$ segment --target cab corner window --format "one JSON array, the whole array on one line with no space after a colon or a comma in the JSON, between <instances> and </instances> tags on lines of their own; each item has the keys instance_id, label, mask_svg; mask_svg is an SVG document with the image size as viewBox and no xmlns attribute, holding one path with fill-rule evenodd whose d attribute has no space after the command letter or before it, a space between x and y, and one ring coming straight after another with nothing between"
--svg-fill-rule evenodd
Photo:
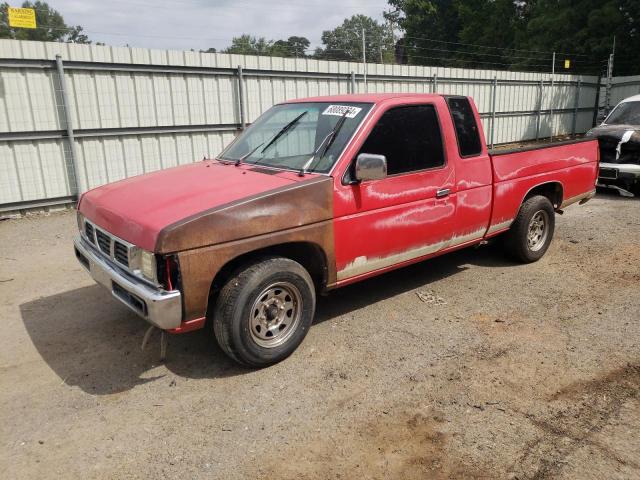
<instances>
[{"instance_id":1,"label":"cab corner window","mask_svg":"<svg viewBox=\"0 0 640 480\"><path fill-rule=\"evenodd\" d=\"M458 142L459 153L463 157L477 155L481 153L482 147L474 113L469 101L466 97L449 97L447 101L455 129Z\"/></svg>"},{"instance_id":2,"label":"cab corner window","mask_svg":"<svg viewBox=\"0 0 640 480\"><path fill-rule=\"evenodd\" d=\"M359 152L362 153L384 155L387 160L387 175L399 174L444 166L445 162L441 134L436 111L433 105L415 105L391 108L383 114L372 130Z\"/></svg>"}]
</instances>

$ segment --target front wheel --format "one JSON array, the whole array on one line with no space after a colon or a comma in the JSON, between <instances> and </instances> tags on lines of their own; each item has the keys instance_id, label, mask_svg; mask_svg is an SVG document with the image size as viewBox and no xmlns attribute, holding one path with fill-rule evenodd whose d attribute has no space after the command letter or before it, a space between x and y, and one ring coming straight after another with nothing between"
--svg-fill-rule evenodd
<instances>
[{"instance_id":1,"label":"front wheel","mask_svg":"<svg viewBox=\"0 0 640 480\"><path fill-rule=\"evenodd\" d=\"M553 237L555 225L555 212L552 204L547 197L537 195L526 200L522 205L519 212L510 229L505 236L505 246L508 254L517 260L527 263L535 262L541 258L547 250Z\"/></svg>"},{"instance_id":2,"label":"front wheel","mask_svg":"<svg viewBox=\"0 0 640 480\"><path fill-rule=\"evenodd\" d=\"M240 363L254 367L262 367L276 363L287 357L299 346L311 326L315 309L315 289L309 273L298 263L286 258L272 257L260 260L237 271L222 289L218 297L214 313L213 324L215 336L220 346L227 355Z\"/></svg>"}]
</instances>

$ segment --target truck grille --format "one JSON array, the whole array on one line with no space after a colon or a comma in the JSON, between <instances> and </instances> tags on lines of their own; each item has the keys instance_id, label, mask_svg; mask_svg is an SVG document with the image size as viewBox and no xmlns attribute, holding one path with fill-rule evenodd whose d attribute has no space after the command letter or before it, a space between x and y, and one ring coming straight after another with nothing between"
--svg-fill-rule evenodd
<instances>
[{"instance_id":1,"label":"truck grille","mask_svg":"<svg viewBox=\"0 0 640 480\"><path fill-rule=\"evenodd\" d=\"M114 241L114 257L116 261L129 268L128 248L123 244L117 241Z\"/></svg>"},{"instance_id":2,"label":"truck grille","mask_svg":"<svg viewBox=\"0 0 640 480\"><path fill-rule=\"evenodd\" d=\"M95 236L94 229L93 225L87 222L85 222L85 235L89 242L93 244L95 244Z\"/></svg>"},{"instance_id":3,"label":"truck grille","mask_svg":"<svg viewBox=\"0 0 640 480\"><path fill-rule=\"evenodd\" d=\"M85 219L84 228L84 237L91 243L97 246L100 251L105 255L126 268L130 268L130 251L134 246L125 242L110 234L100 229Z\"/></svg>"},{"instance_id":4,"label":"truck grille","mask_svg":"<svg viewBox=\"0 0 640 480\"><path fill-rule=\"evenodd\" d=\"M98 245L101 251L106 254L110 256L111 254L111 237L99 230L96 230L96 237Z\"/></svg>"}]
</instances>

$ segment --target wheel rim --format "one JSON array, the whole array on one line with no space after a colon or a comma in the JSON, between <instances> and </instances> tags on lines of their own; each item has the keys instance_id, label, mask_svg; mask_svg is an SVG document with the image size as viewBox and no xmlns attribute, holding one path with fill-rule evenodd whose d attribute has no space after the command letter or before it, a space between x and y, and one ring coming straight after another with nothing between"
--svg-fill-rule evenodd
<instances>
[{"instance_id":1,"label":"wheel rim","mask_svg":"<svg viewBox=\"0 0 640 480\"><path fill-rule=\"evenodd\" d=\"M251 336L255 343L266 348L274 348L286 342L295 332L300 320L302 309L302 297L297 287L289 282L277 282L266 287L257 297L252 306L249 319Z\"/></svg>"},{"instance_id":2,"label":"wheel rim","mask_svg":"<svg viewBox=\"0 0 640 480\"><path fill-rule=\"evenodd\" d=\"M548 236L549 224L549 214L544 210L538 210L532 217L529 223L527 237L527 242L529 250L534 251L539 251L545 244Z\"/></svg>"}]
</instances>

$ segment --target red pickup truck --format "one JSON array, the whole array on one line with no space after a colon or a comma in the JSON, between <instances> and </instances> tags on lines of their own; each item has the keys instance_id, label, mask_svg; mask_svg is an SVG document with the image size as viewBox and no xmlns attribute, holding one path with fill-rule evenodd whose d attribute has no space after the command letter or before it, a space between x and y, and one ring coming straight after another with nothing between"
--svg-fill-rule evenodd
<instances>
[{"instance_id":1,"label":"red pickup truck","mask_svg":"<svg viewBox=\"0 0 640 480\"><path fill-rule=\"evenodd\" d=\"M488 153L475 104L468 97L418 94L371 94L309 98L286 102L270 108L216 158L123 180L85 192L78 203L78 234L74 253L96 281L104 286L120 301L155 326L177 334L210 325L221 348L233 359L250 366L264 366L281 360L297 349L313 322L316 294L502 235L506 252L519 261L532 263L544 255L554 234L554 213L575 202L585 202L594 195L598 169L598 141L580 140L537 147Z\"/></svg>"}]
</instances>

